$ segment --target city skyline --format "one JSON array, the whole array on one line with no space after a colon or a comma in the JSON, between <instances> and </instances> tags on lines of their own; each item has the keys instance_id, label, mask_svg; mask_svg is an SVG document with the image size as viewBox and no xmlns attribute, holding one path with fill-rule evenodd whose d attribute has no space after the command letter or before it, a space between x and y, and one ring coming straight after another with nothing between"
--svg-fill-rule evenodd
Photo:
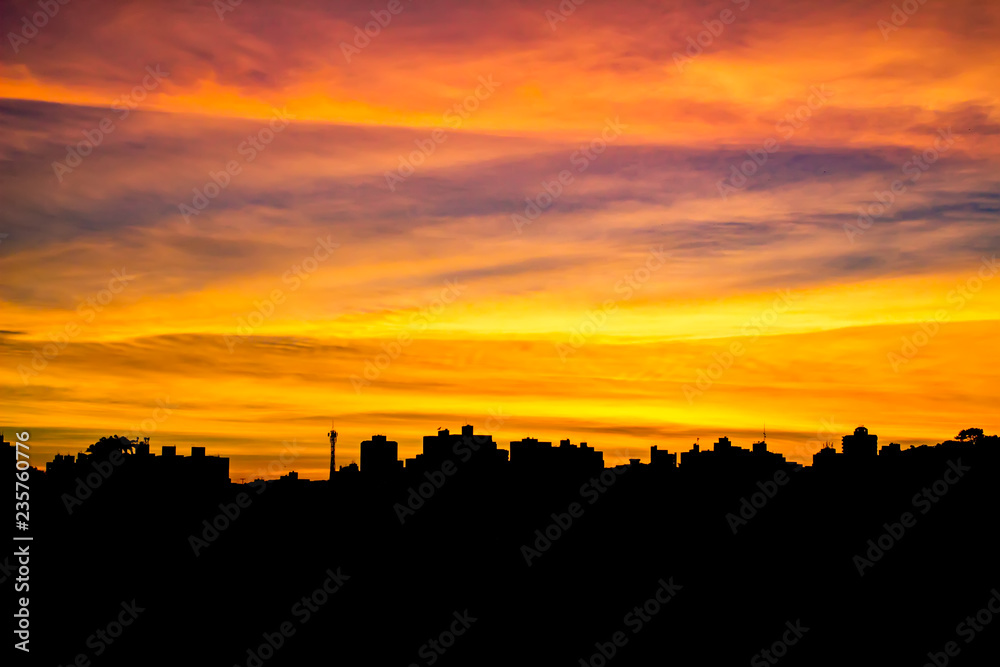
<instances>
[{"instance_id":1,"label":"city skyline","mask_svg":"<svg viewBox=\"0 0 1000 667\"><path fill-rule=\"evenodd\" d=\"M555 450L562 448L588 448L600 456L604 469L634 463L651 464L658 456L672 459L671 467L683 467L687 457L703 452L732 451L747 455L763 454L776 457L791 467L811 467L831 449L839 455L847 455L846 444L862 434L866 439L870 430L862 425L843 433L827 431L823 440L815 439L799 444L799 451L812 450L810 454L790 458L775 449L766 432L762 431L752 442L733 441L726 435L708 437L696 436L693 443L671 445L662 441L639 450L602 447L599 443L575 442L570 438L546 439L527 435L515 440L494 440L494 433L483 433L470 423L456 431L440 426L435 435L421 435L422 444L401 449L390 433L373 433L355 445L347 446L339 434L336 440L340 447L335 469L339 472L366 472L366 445L371 462L368 472L377 467L398 469L399 473L421 468L420 459L428 454L428 443L443 437L450 443L449 437L468 440L487 437L503 454L503 460L515 463L513 453L517 444L523 450L540 445ZM315 447L296 442L285 441L266 456L265 465L251 468L242 460L234 467L232 458L223 452L212 451L208 459L224 458L231 483L243 483L255 479L274 480L292 473L299 479L310 481L329 480L333 469L330 455L326 455L326 466L307 465L320 459ZM206 446L191 444L187 454L175 444L151 442L152 438L131 437L115 433L105 437L117 436L129 441L133 453L156 457L158 448L162 450L159 457L206 457ZM873 434L871 457L939 444L925 438L916 443L902 443L884 437L881 446L877 446L877 434ZM82 447L76 450L56 453L44 466L65 460L72 465L74 456L87 453L88 448ZM970 429L960 429L952 438L942 438L939 442L954 441ZM521 454L521 465L525 467L528 456ZM80 456L81 466L86 459Z\"/></svg>"},{"instance_id":2,"label":"city skyline","mask_svg":"<svg viewBox=\"0 0 1000 667\"><path fill-rule=\"evenodd\" d=\"M332 655L342 664L434 664L444 655L453 664L522 664L645 665L664 659L725 663L781 664L943 664L949 655L978 666L997 654L995 560L989 557L1000 437L969 427L936 446L901 449L862 426L841 437L841 451L824 447L809 468L790 463L758 441L748 450L722 436L713 444L670 453L651 448L651 460L607 467L589 446L526 439L512 442L508 457L492 438L469 425L424 436L422 454L398 464L394 442L379 436L365 441L365 469L340 469L333 480L305 480L292 471L276 480L229 483L228 461L196 446L187 457L168 445L156 456L147 442L103 437L76 460L62 458L41 470L29 466L31 434L22 431L3 447L31 495L31 518L25 510L15 540L27 541L0 569L32 596L19 598L18 648L59 664L84 664L92 655L109 664L133 664L156 651L155 665L195 659L206 664L296 664ZM397 603L401 614L372 621Z\"/></svg>"}]
</instances>

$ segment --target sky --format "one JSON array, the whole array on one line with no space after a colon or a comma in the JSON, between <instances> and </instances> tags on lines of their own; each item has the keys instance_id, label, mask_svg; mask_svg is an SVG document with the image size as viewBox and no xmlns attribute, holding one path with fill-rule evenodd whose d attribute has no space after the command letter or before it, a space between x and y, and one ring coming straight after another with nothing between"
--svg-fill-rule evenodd
<instances>
[{"instance_id":1,"label":"sky","mask_svg":"<svg viewBox=\"0 0 1000 667\"><path fill-rule=\"evenodd\" d=\"M401 458L419 453L422 435L468 423L506 445L523 437L590 443L611 463L648 458L651 444L677 452L727 436L747 449L766 429L769 446L798 463L863 423L885 443L934 444L972 426L1000 432L995 371L1000 293L996 255L1000 241L1000 5L994 2L765 2L761 0L656 2L482 2L404 0L361 2L13 2L4 3L0 95L0 428L30 432L38 464L112 434L149 437L154 452L167 443L229 456L233 480L298 471L303 478L327 478L331 419L339 432L338 466L359 460L359 443L377 432L399 442Z\"/></svg>"}]
</instances>

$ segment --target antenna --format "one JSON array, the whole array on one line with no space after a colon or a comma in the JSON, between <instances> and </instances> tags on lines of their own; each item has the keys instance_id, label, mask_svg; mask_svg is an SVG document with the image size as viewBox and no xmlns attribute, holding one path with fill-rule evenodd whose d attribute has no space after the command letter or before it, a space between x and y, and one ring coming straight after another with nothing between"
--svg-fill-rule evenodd
<instances>
[{"instance_id":1,"label":"antenna","mask_svg":"<svg viewBox=\"0 0 1000 667\"><path fill-rule=\"evenodd\" d=\"M335 450L338 434L335 428L335 420L331 419L331 431L327 434L330 442L330 480L333 480L336 471L335 462L336 461L335 454Z\"/></svg>"}]
</instances>

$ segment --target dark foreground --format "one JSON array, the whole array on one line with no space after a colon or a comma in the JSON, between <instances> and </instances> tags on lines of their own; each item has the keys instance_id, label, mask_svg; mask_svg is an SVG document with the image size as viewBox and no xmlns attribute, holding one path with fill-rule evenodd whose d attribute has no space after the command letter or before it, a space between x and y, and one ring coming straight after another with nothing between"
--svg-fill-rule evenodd
<instances>
[{"instance_id":1,"label":"dark foreground","mask_svg":"<svg viewBox=\"0 0 1000 667\"><path fill-rule=\"evenodd\" d=\"M53 665L564 665L1000 665L1000 560L997 553L1000 457L996 447L938 447L853 469L686 469L631 466L573 479L466 470L372 481L361 474L331 483L276 482L200 489L117 471L69 514L62 494L73 489L37 474L32 478L31 663ZM401 510L423 481L426 500L410 512Z\"/></svg>"}]
</instances>

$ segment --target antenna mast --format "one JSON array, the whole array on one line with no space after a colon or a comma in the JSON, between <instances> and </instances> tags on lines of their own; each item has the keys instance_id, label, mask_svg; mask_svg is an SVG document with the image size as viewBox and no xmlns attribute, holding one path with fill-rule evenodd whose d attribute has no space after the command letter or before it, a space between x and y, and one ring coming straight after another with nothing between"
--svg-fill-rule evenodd
<instances>
[{"instance_id":1,"label":"antenna mast","mask_svg":"<svg viewBox=\"0 0 1000 667\"><path fill-rule=\"evenodd\" d=\"M327 434L330 442L330 474L329 478L332 482L334 478L334 473L336 472L335 451L338 434L335 428L335 424L334 420L331 420L331 431Z\"/></svg>"}]
</instances>

